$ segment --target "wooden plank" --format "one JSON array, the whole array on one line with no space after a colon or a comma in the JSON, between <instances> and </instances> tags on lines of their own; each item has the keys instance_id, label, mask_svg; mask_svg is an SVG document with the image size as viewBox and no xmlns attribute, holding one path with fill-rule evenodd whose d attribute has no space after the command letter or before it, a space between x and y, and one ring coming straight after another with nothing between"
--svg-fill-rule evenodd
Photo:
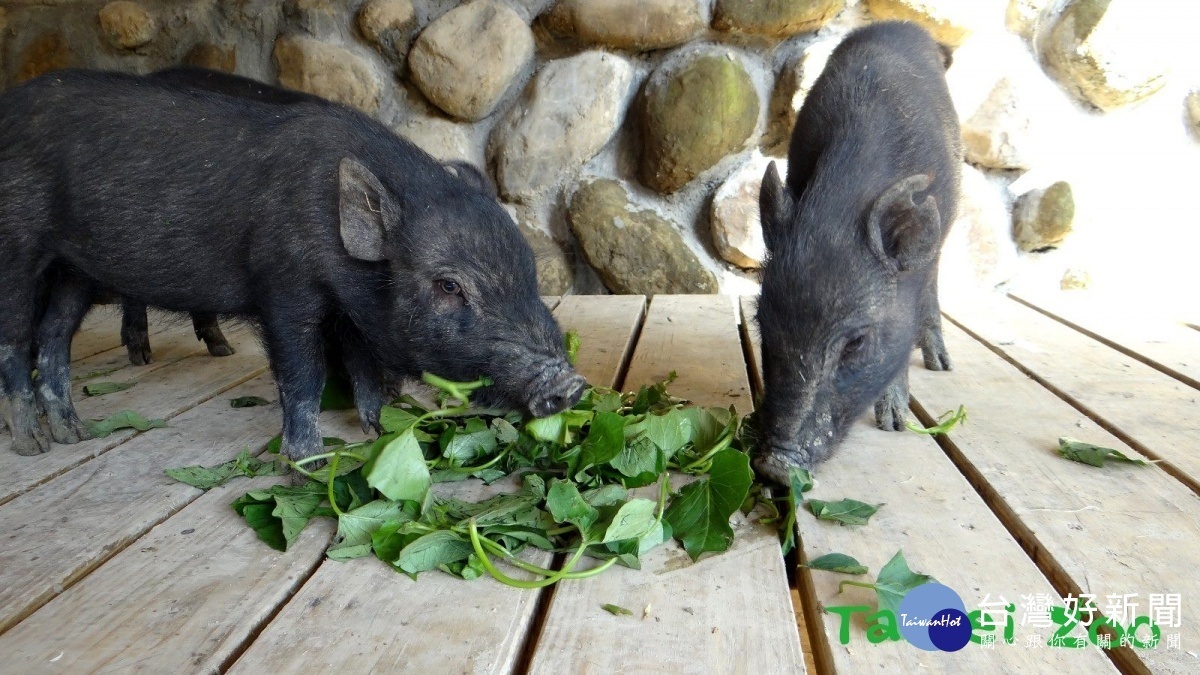
<instances>
[{"instance_id":1,"label":"wooden plank","mask_svg":"<svg viewBox=\"0 0 1200 675\"><path fill-rule=\"evenodd\" d=\"M561 583L555 591L529 668L534 673L595 672L805 672L778 539L771 528L747 521L738 514L733 523L738 535L730 551L692 563L686 553L673 542L643 556L641 571L615 567L596 577ZM653 299L625 383L626 389L660 380L673 368L679 373L671 391L703 405L737 405L740 412L750 413L751 403L736 318L729 298L714 296L659 296ZM611 616L600 607L609 602L635 610L635 617Z\"/></svg>"},{"instance_id":2,"label":"wooden plank","mask_svg":"<svg viewBox=\"0 0 1200 675\"><path fill-rule=\"evenodd\" d=\"M816 519L806 510L798 515L797 530L802 562L832 552L847 553L870 567L872 578L897 550L903 550L912 569L929 574L961 594L969 612L989 593L1017 601L1020 593L1054 593L1053 588L949 460L929 438L907 433L889 433L876 429L869 414L853 427L844 443L829 461L815 468L816 486L808 496L832 501L848 497L885 505L865 527L846 527ZM862 617L852 623L849 644L841 644L839 616L821 611L824 607L846 605L878 606L872 592L856 587L839 594L838 585L846 576L800 568L797 573L806 622L813 630L813 649L819 672L853 673L884 670L891 672L982 672L1042 672L1054 667L1085 666L1100 672L1115 672L1110 662L1097 650L1057 650L1025 650L1022 645L999 646L993 651L973 645L953 654L924 652L902 642L875 645L867 641ZM927 373L931 379L940 375L914 366L910 376ZM753 299L742 302L744 315L753 312Z\"/></svg>"},{"instance_id":3,"label":"wooden plank","mask_svg":"<svg viewBox=\"0 0 1200 675\"><path fill-rule=\"evenodd\" d=\"M243 447L260 448L280 427L278 406L231 409L225 397L206 402L174 418L169 428L152 430L0 506L0 541L7 542L0 552L0 632L5 631L160 522L195 499L198 491L163 475L164 468L195 464L210 465L232 459ZM262 375L234 389L235 395L273 396L275 390L269 378Z\"/></svg>"},{"instance_id":4,"label":"wooden plank","mask_svg":"<svg viewBox=\"0 0 1200 675\"><path fill-rule=\"evenodd\" d=\"M208 355L202 343L195 341L189 328L177 328L163 333L155 348L159 356L155 365L131 367L121 351L115 350L88 358L73 365L72 371L82 374L115 367L120 370L97 380L138 383L130 389L99 397L82 396L83 382L76 382L72 391L77 410L84 419L102 417L126 409L133 409L148 418L171 418L265 371L266 367L258 341L246 328L236 329L225 334L238 353L217 359ZM133 437L135 432L121 431L107 437L69 445L53 444L50 452L32 457L23 457L11 452L11 437L6 434L0 440L0 475L5 477L0 486L0 504L70 469L109 451Z\"/></svg>"},{"instance_id":5,"label":"wooden plank","mask_svg":"<svg viewBox=\"0 0 1200 675\"><path fill-rule=\"evenodd\" d=\"M326 561L232 667L234 673L284 672L328 668L362 671L405 669L414 672L512 672L517 667L543 591L515 589L487 579L465 582L440 573L424 574L415 583L372 559L343 563ZM565 329L575 329L581 337L579 371L592 382L612 385L617 379L624 354L640 320L644 298L619 299L566 298L554 312ZM514 491L516 484L510 479L485 487L476 481L436 486L440 493L474 501L501 490ZM547 567L553 556L533 549L526 554L532 563Z\"/></svg>"},{"instance_id":6,"label":"wooden plank","mask_svg":"<svg viewBox=\"0 0 1200 675\"><path fill-rule=\"evenodd\" d=\"M1200 577L1184 571L1200 569L1200 498L1158 468L1113 464L1100 469L1064 460L1054 450L1059 436L1069 435L1138 456L1136 452L1007 363L955 326L945 326L946 345L955 358L956 370L938 374L913 366L910 377L911 392L920 407L934 415L964 404L970 413L967 423L950 431L947 446L954 459L1061 592L1097 594L1099 610L1105 611L1107 595L1139 593L1140 614L1147 614L1148 593L1181 593L1183 598L1200 597ZM1180 628L1163 627L1163 634L1180 633L1182 649L1123 649L1116 653L1120 663L1132 672L1147 667L1154 672L1195 672L1200 665L1194 654L1200 643L1200 610L1183 600ZM979 588L992 593L995 582L1008 579L1008 571L993 578L979 579ZM1072 658L1074 672L1083 665Z\"/></svg>"},{"instance_id":7,"label":"wooden plank","mask_svg":"<svg viewBox=\"0 0 1200 675\"><path fill-rule=\"evenodd\" d=\"M1011 360L1126 442L1145 454L1164 459L1170 465L1165 467L1196 490L1200 490L1200 435L1200 398L1195 389L1033 310L1007 299L978 298L954 303L946 310L951 318Z\"/></svg>"},{"instance_id":8,"label":"wooden plank","mask_svg":"<svg viewBox=\"0 0 1200 675\"><path fill-rule=\"evenodd\" d=\"M1156 313L1142 312L1139 307L1116 303L1102 296L1055 293L1030 294L1026 293L1010 293L1010 297L1061 322L1082 333L1196 388L1200 388L1200 333L1181 323L1164 319Z\"/></svg>"},{"instance_id":9,"label":"wooden plank","mask_svg":"<svg viewBox=\"0 0 1200 675\"><path fill-rule=\"evenodd\" d=\"M587 331L592 344L583 344L576 364L577 370L590 381L600 386L617 387L619 383L616 378L623 372L632 352L645 308L646 298L639 295L604 295L598 296L565 296L554 312L564 330ZM604 328L611 325L611 331Z\"/></svg>"}]
</instances>

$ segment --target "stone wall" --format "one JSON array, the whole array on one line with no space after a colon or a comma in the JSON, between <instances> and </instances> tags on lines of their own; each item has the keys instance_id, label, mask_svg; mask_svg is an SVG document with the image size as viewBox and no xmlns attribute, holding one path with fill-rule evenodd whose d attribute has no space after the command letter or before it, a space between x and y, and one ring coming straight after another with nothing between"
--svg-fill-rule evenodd
<instances>
[{"instance_id":1,"label":"stone wall","mask_svg":"<svg viewBox=\"0 0 1200 675\"><path fill-rule=\"evenodd\" d=\"M967 147L962 211L944 255L943 282L990 287L1019 278L1038 284L1132 283L1190 268L1180 252L1197 238L1194 189L1200 176L1200 97L1194 51L1197 10L1171 0L477 0L287 0L279 3L256 0L0 0L0 81L7 87L58 67L81 66L142 73L183 62L224 70L321 95L360 108L438 158L465 160L485 169L538 254L543 292L753 292L764 251L757 220L757 187L768 159L783 158L795 114L833 47L849 29L883 17L915 20L956 51L948 75Z\"/></svg>"}]
</instances>

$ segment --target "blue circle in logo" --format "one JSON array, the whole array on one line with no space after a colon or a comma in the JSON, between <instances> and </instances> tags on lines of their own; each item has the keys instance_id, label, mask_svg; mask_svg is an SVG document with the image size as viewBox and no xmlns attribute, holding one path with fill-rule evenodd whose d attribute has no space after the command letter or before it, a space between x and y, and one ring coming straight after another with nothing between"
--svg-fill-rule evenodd
<instances>
[{"instance_id":1,"label":"blue circle in logo","mask_svg":"<svg viewBox=\"0 0 1200 675\"><path fill-rule=\"evenodd\" d=\"M969 641L971 630L964 603L958 594L946 586L933 581L911 589L900 602L897 619L901 635L910 643L924 651L955 651L962 648ZM936 642L931 638L934 632L942 632L946 629L954 629L953 636L944 642L940 639ZM942 619L950 609L962 617L954 626L954 617ZM960 632L965 628L965 638L958 644ZM952 650L946 648L955 645Z\"/></svg>"},{"instance_id":2,"label":"blue circle in logo","mask_svg":"<svg viewBox=\"0 0 1200 675\"><path fill-rule=\"evenodd\" d=\"M929 637L934 646L944 652L953 652L962 649L970 640L972 630L969 618L965 613L956 609L950 608L938 613L928 631Z\"/></svg>"}]
</instances>

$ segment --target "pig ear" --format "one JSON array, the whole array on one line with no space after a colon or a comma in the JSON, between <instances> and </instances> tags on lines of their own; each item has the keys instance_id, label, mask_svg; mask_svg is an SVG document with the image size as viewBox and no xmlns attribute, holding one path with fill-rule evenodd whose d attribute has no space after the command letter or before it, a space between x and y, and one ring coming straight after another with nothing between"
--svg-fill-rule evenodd
<instances>
[{"instance_id":1,"label":"pig ear","mask_svg":"<svg viewBox=\"0 0 1200 675\"><path fill-rule=\"evenodd\" d=\"M784 224L790 217L794 204L791 194L781 180L773 161L768 163L761 185L759 197L760 220L766 245L769 251L776 249L777 239Z\"/></svg>"},{"instance_id":2,"label":"pig ear","mask_svg":"<svg viewBox=\"0 0 1200 675\"><path fill-rule=\"evenodd\" d=\"M928 195L918 203L914 200L915 194L929 188L931 181L930 175L916 174L898 181L890 187L874 202L868 221L868 240L872 251L888 268L895 272L915 270L930 264L936 256L942 235L940 216L934 196Z\"/></svg>"},{"instance_id":3,"label":"pig ear","mask_svg":"<svg viewBox=\"0 0 1200 675\"><path fill-rule=\"evenodd\" d=\"M476 189L490 196L494 197L498 196L496 189L481 170L469 163L464 161L449 161L444 164L446 170Z\"/></svg>"},{"instance_id":4,"label":"pig ear","mask_svg":"<svg viewBox=\"0 0 1200 675\"><path fill-rule=\"evenodd\" d=\"M380 261L385 259L385 236L387 228L387 219L385 212L390 205L387 193L377 177L359 162L348 157L342 159L339 165L339 204L340 232L343 244L350 255L357 259L368 261Z\"/></svg>"}]
</instances>

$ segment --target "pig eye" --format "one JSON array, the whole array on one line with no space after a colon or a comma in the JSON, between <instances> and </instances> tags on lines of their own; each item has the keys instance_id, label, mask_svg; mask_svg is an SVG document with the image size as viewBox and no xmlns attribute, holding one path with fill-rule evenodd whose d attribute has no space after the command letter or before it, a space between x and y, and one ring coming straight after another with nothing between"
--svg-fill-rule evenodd
<instances>
[{"instance_id":1,"label":"pig eye","mask_svg":"<svg viewBox=\"0 0 1200 675\"><path fill-rule=\"evenodd\" d=\"M448 279L442 279L435 282L439 290L446 295L462 295L462 290L459 284L455 281Z\"/></svg>"},{"instance_id":2,"label":"pig eye","mask_svg":"<svg viewBox=\"0 0 1200 675\"><path fill-rule=\"evenodd\" d=\"M860 334L850 339L843 347L842 358L843 361L852 359L861 351L865 343L866 335Z\"/></svg>"}]
</instances>

